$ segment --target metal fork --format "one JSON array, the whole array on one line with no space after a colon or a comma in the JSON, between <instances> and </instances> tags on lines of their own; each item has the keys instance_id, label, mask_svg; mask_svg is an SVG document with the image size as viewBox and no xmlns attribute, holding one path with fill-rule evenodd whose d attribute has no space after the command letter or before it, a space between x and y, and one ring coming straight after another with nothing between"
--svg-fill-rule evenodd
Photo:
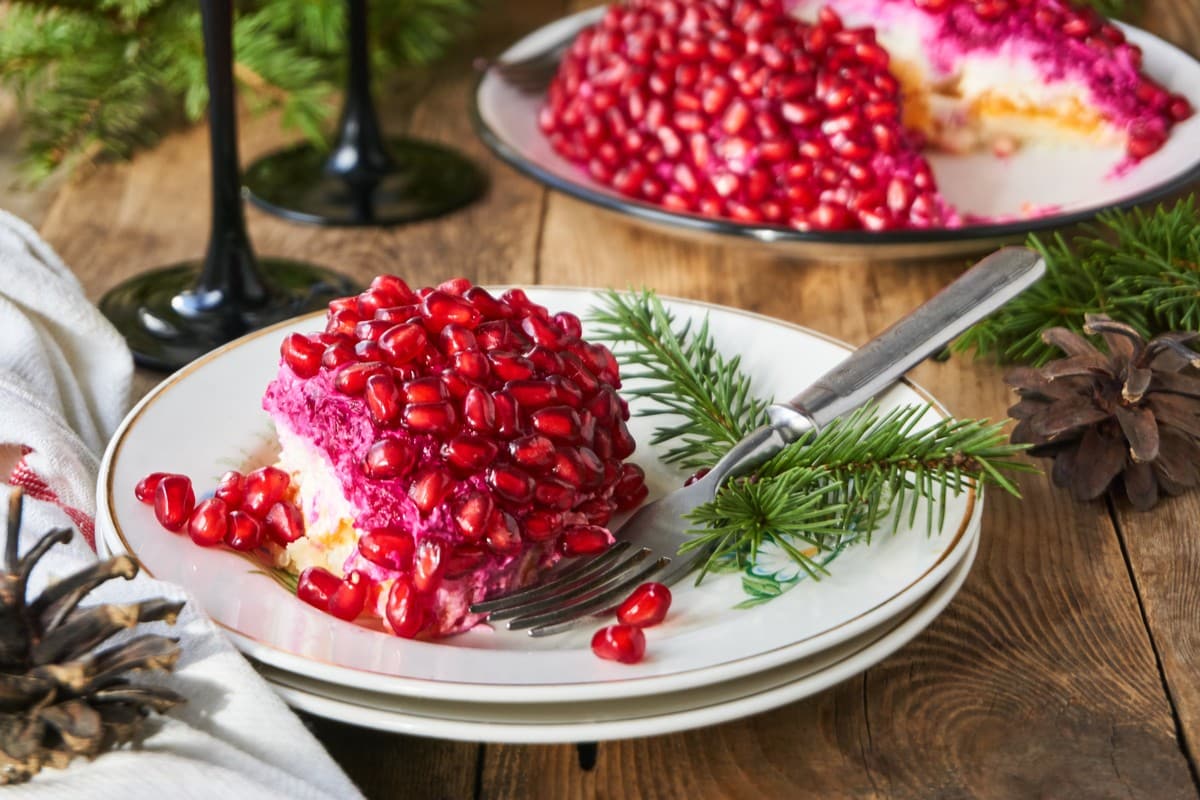
<instances>
[{"instance_id":1,"label":"metal fork","mask_svg":"<svg viewBox=\"0 0 1200 800\"><path fill-rule=\"evenodd\" d=\"M736 444L703 479L640 508L617 533L619 541L599 557L573 564L539 586L471 606L472 613L487 613L492 622L507 620L509 630L527 629L532 636L545 636L568 630L588 616L613 609L633 587L650 578L669 585L675 583L708 555L703 549L678 555L678 548L688 539L686 513L712 498L725 479L754 469L791 442L854 410L900 379L911 368L938 351L972 325L989 315L1040 277L1046 268L1038 253L1023 247L1008 247L989 255L919 308L874 338L790 401L768 408L769 422Z\"/></svg>"},{"instance_id":2,"label":"metal fork","mask_svg":"<svg viewBox=\"0 0 1200 800\"><path fill-rule=\"evenodd\" d=\"M476 67L483 71L492 71L507 84L524 94L541 94L548 86L557 70L561 58L579 33L585 28L599 21L607 10L603 5L561 20L556 25L562 31L555 31L556 35L536 52L521 58L479 62Z\"/></svg>"}]
</instances>

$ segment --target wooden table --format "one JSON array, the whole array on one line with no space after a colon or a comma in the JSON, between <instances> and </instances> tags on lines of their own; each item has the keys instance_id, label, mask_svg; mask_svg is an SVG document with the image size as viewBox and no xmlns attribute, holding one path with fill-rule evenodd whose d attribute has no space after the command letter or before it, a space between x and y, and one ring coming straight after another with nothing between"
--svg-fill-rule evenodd
<instances>
[{"instance_id":1,"label":"wooden table","mask_svg":"<svg viewBox=\"0 0 1200 800\"><path fill-rule=\"evenodd\" d=\"M574 746L520 746L456 743L377 733L314 718L312 728L368 796L469 798L689 797L1173 797L1196 796L1200 730L1200 494L1165 502L1152 514L1136 514L1122 501L1083 505L1034 475L1020 481L1024 500L991 494L977 563L957 599L925 633L888 660L822 694L771 712L708 729L601 745L594 770L581 769ZM493 180L488 198L466 211L439 221L390 230L339 231L292 225L251 210L250 223L258 251L328 263L365 280L379 271L397 271L417 286L460 274L478 282L607 286L647 285L666 293L753 309L857 343L936 291L962 269L962 261L938 264L797 263L752 250L693 244L636 228L521 178L489 156L471 134L464 109L471 78L465 56L488 52L568 10L561 0L536 0L495 6L483 23L483 35L415 111L414 132L458 145L486 164ZM40 227L94 297L130 274L202 253L208 226L206 132L200 128L177 134L131 163L106 167L60 190ZM919 367L913 375L958 415L1002 417L1010 399L998 367L960 357ZM1200 52L1200 6L1193 0L1148 0L1143 24L1183 47ZM272 118L243 125L243 158L247 161L287 139Z\"/></svg>"}]
</instances>

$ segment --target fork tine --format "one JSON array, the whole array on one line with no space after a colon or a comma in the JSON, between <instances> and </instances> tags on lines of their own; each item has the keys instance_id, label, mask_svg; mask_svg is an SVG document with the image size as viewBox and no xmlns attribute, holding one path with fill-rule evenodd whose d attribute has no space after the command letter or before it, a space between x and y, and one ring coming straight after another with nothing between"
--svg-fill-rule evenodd
<instances>
[{"instance_id":1,"label":"fork tine","mask_svg":"<svg viewBox=\"0 0 1200 800\"><path fill-rule=\"evenodd\" d=\"M507 626L509 630L517 630L529 628L531 636L538 637L558 632L559 628L594 612L604 611L616 605L631 589L644 581L647 577L660 570L670 562L669 558L664 556L628 575L599 594L584 598L557 609L536 615L519 617L508 622Z\"/></svg>"},{"instance_id":2,"label":"fork tine","mask_svg":"<svg viewBox=\"0 0 1200 800\"><path fill-rule=\"evenodd\" d=\"M565 588L572 586L604 569L632 546L628 541L614 543L608 550L592 559L582 561L567 568L550 580L532 587L497 598L474 604L469 609L471 613L489 613L543 599L551 594L558 595Z\"/></svg>"},{"instance_id":3,"label":"fork tine","mask_svg":"<svg viewBox=\"0 0 1200 800\"><path fill-rule=\"evenodd\" d=\"M523 616L527 616L562 606L572 598L590 596L597 588L602 587L624 574L653 554L648 548L641 548L626 559L613 562L610 567L594 574L573 586L531 602L494 611L489 616L489 621L496 621Z\"/></svg>"}]
</instances>

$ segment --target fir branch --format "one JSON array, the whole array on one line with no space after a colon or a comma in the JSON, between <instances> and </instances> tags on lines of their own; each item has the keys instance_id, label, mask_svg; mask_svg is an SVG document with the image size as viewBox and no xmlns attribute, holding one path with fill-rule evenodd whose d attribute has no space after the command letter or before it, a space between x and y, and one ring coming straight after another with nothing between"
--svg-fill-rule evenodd
<instances>
[{"instance_id":1,"label":"fir branch","mask_svg":"<svg viewBox=\"0 0 1200 800\"><path fill-rule=\"evenodd\" d=\"M1152 211L1111 212L1100 216L1097 225L1089 226L1069 244L1060 234L1047 241L1032 236L1029 243L1046 257L1047 273L1039 282L958 339L952 348L958 351L974 350L977 356L994 358L1002 362L1040 365L1058 356L1056 350L1040 340L1043 329L1062 326L1080 332L1085 314L1105 314L1130 324L1148 339L1171 330L1200 330L1200 217L1194 195L1169 207L1161 206Z\"/></svg>"},{"instance_id":2,"label":"fir branch","mask_svg":"<svg viewBox=\"0 0 1200 800\"><path fill-rule=\"evenodd\" d=\"M987 482L1016 495L1018 489L1004 473L1035 469L1017 458L1025 446L1008 444L1003 427L986 421L943 419L921 428L928 406L906 406L884 413L872 403L787 447L751 475L728 481L711 501L692 511L690 538L680 551L703 550L708 554L698 580L710 571L742 567L755 562L762 547L772 544L814 578L823 574L827 554L858 541L869 543L874 531L889 524L892 531L915 524L922 508L927 533L941 526L948 496ZM645 415L671 415L671 421L655 429L652 444L674 444L666 459L690 468L712 464L747 433L765 422L768 400L754 398L749 378L741 373L739 358L720 355L706 322L678 325L651 291L625 294L606 292L590 319L601 326L601 337L612 343L630 384L625 391L650 403Z\"/></svg>"},{"instance_id":3,"label":"fir branch","mask_svg":"<svg viewBox=\"0 0 1200 800\"><path fill-rule=\"evenodd\" d=\"M766 421L767 402L753 397L750 379L740 372L740 357L727 358L720 353L704 319L695 329L689 321L676 333L673 319L653 292L645 290L639 293L622 294L610 291L601 295L602 307L591 310L591 320L599 326L596 337L613 345L614 353L625 370L622 378L636 383L625 388L625 395L651 400L649 407L638 412L643 416L673 415L672 422L657 428L650 444L675 443L663 458L688 470L711 466L735 443Z\"/></svg>"},{"instance_id":4,"label":"fir branch","mask_svg":"<svg viewBox=\"0 0 1200 800\"><path fill-rule=\"evenodd\" d=\"M923 508L926 535L943 526L947 498L980 483L990 483L1016 496L1019 490L1003 472L1031 472L1035 467L1016 459L1026 446L1009 444L1002 425L976 420L941 419L929 427L917 428L930 408L922 405L900 407L884 413L871 403L788 446L751 477L733 480L713 501L697 508L689 518L697 524L685 549L715 547L701 574L731 557L739 564L752 562L765 539L776 543L813 577L820 575L816 557L802 554L796 543L811 545L822 555L853 540L870 543L874 532L887 524L892 531L915 524Z\"/></svg>"}]
</instances>

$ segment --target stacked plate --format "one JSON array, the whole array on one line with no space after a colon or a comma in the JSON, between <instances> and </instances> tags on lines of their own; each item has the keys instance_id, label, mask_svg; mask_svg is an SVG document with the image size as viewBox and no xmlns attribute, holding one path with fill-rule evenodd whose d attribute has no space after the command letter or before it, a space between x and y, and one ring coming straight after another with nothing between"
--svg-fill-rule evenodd
<instances>
[{"instance_id":1,"label":"stacked plate","mask_svg":"<svg viewBox=\"0 0 1200 800\"><path fill-rule=\"evenodd\" d=\"M409 641L325 615L298 600L245 557L226 550L198 548L187 537L167 533L132 493L138 480L154 470L189 474L198 487L213 486L222 471L270 463L276 446L271 422L260 407L261 393L277 369L279 340L290 330L313 330L321 324L315 315L253 334L199 360L162 383L131 412L106 452L99 481L99 538L106 550L134 554L152 576L184 585L290 704L318 715L380 729L454 739L521 742L589 741L658 734L713 724L766 710L818 692L877 663L913 638L943 610L963 583L977 549L983 500L971 492L949 497L931 513L943 523L928 534L923 513L913 526L839 552L820 581L807 578L789 561L765 556L746 572L712 575L698 585L678 585L668 621L648 631L648 657L636 666L600 661L589 650L590 628L544 639L484 627L438 642ZM680 322L708 316L711 331L730 354L738 351L759 395L789 396L846 356L846 346L805 329L729 308L672 300L668 308ZM541 288L529 292L534 301L586 317L595 295L585 290ZM679 486L682 475L658 461L656 451L643 443L634 459L645 468L653 494ZM928 423L945 413L920 387L902 383L880 399L883 407L928 403ZM631 429L638 442L648 442L653 428L634 402Z\"/></svg>"}]
</instances>

